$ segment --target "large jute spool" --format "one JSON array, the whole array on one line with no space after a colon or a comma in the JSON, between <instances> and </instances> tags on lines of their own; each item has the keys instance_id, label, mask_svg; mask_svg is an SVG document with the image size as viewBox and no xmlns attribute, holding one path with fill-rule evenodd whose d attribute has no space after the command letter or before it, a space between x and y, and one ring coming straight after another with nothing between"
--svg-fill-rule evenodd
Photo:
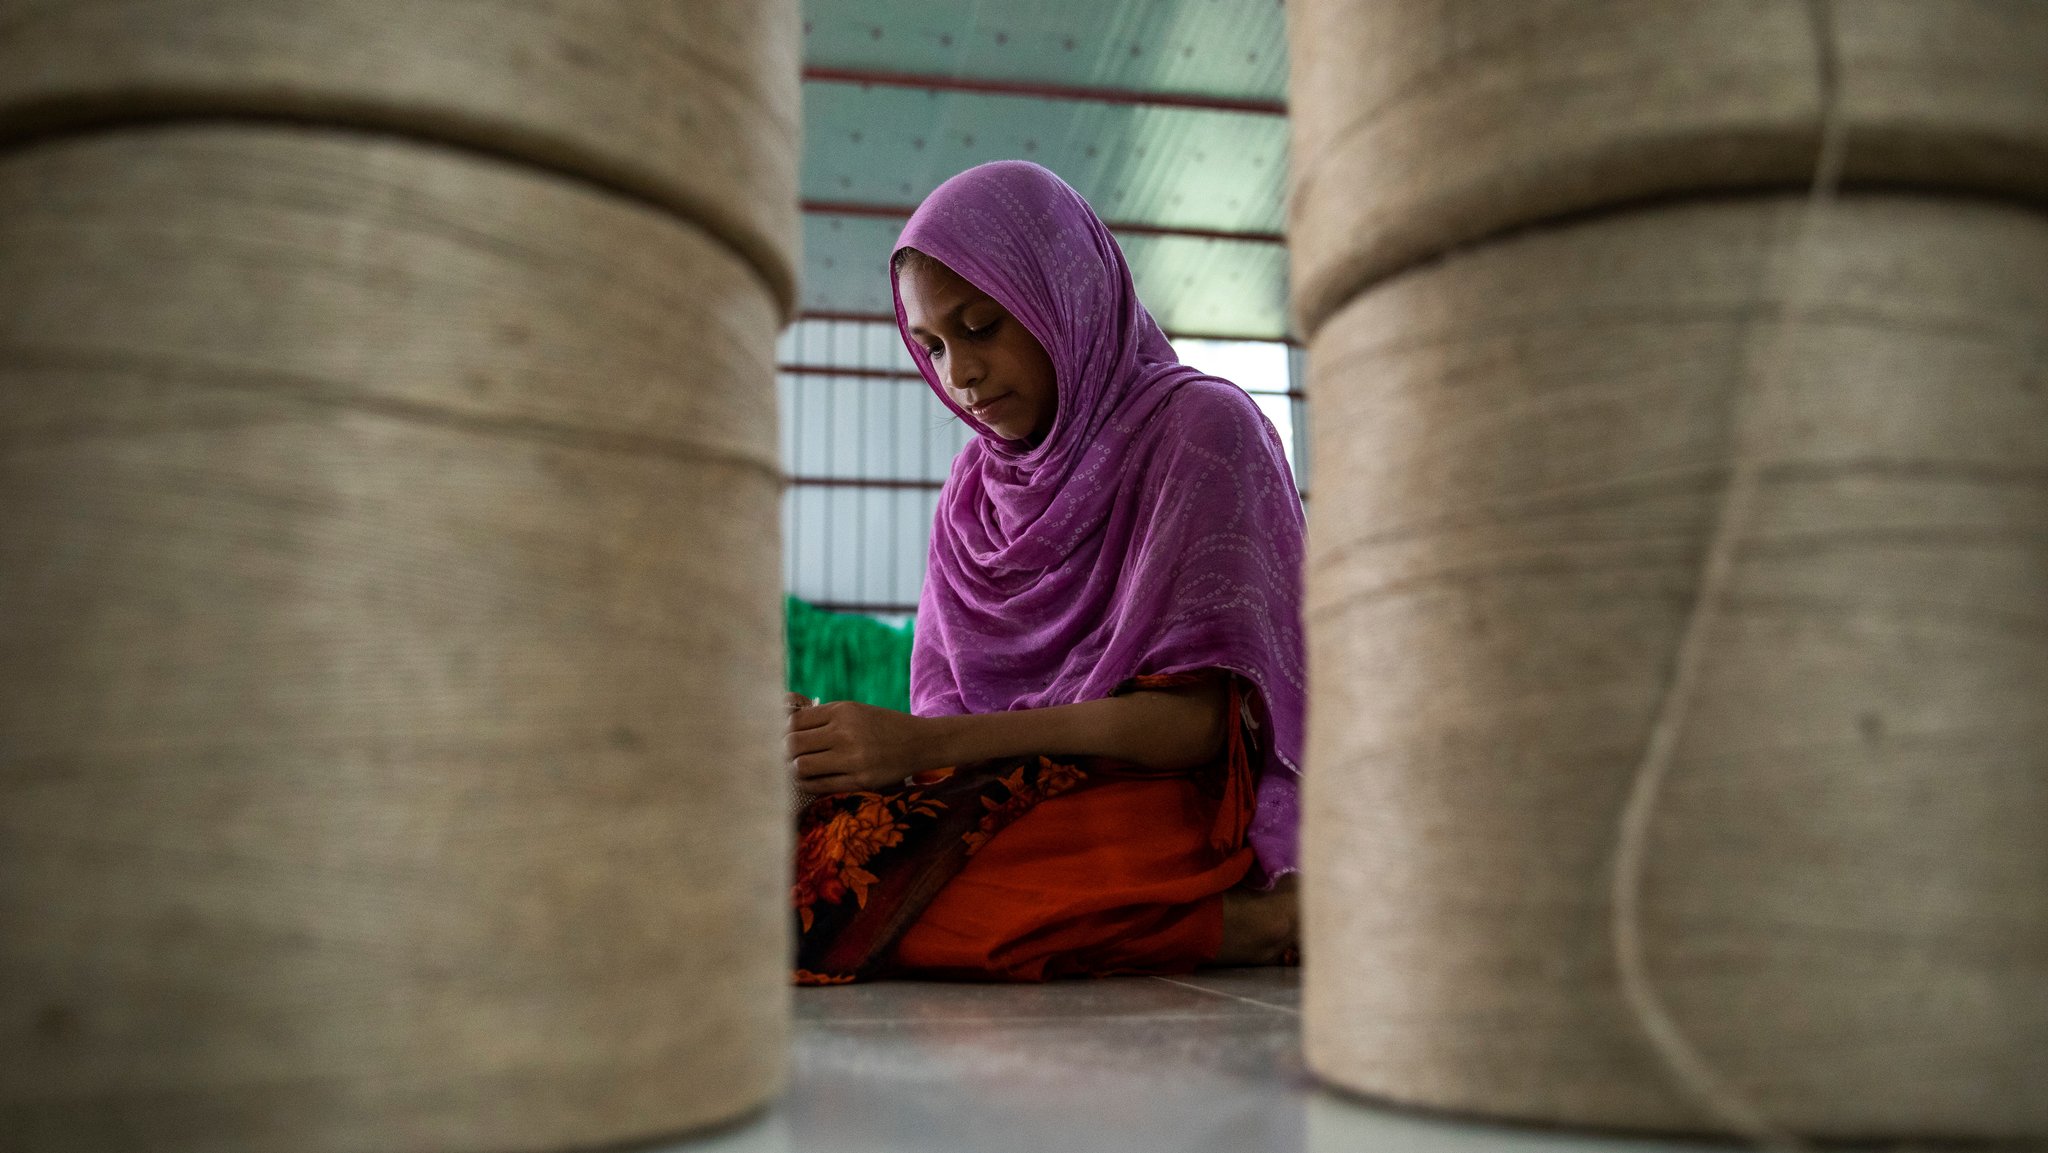
<instances>
[{"instance_id":1,"label":"large jute spool","mask_svg":"<svg viewBox=\"0 0 2048 1153\"><path fill-rule=\"evenodd\" d=\"M43 140L0 163L0 936L0 1145L12 1150L545 1150L641 1140L742 1116L778 1089L786 1044L786 825L778 757L780 675L772 348L781 310L749 261L684 219L577 179L406 140L275 125L168 124Z\"/></svg>"},{"instance_id":2,"label":"large jute spool","mask_svg":"<svg viewBox=\"0 0 2048 1153\"><path fill-rule=\"evenodd\" d=\"M1529 223L1626 201L1707 190L1803 186L1810 177L1826 108L1847 131L1846 179L1861 186L1952 189L2048 198L2048 5L2030 0L1307 0L1289 4L1293 178L1290 208L1295 309L1309 333L1366 285L1450 247Z\"/></svg>"},{"instance_id":3,"label":"large jute spool","mask_svg":"<svg viewBox=\"0 0 2048 1153\"><path fill-rule=\"evenodd\" d=\"M1618 213L1475 247L1376 287L1330 317L1312 346L1316 473L1308 583L1314 704L1305 832L1309 961L1304 1018L1309 1065L1335 1084L1399 1102L1540 1121L1682 1130L1723 1127L1653 1046L1620 982L1610 896L1619 826L1691 615L1737 454L1751 456L1758 485L1705 641L1696 690L1643 844L1639 930L1645 979L1723 1091L1781 1129L1820 1136L2008 1136L2048 1131L2048 561L2048 215L1989 202L1850 196L1810 219L1802 197L1731 199Z\"/></svg>"},{"instance_id":4,"label":"large jute spool","mask_svg":"<svg viewBox=\"0 0 2048 1153\"><path fill-rule=\"evenodd\" d=\"M88 3L0 0L0 141L109 123L189 116L260 117L373 129L516 157L523 163L567 170L680 212L746 255L788 310L793 305L798 218L793 205L800 126L798 5L788 2L624 0L100 0Z\"/></svg>"}]
</instances>

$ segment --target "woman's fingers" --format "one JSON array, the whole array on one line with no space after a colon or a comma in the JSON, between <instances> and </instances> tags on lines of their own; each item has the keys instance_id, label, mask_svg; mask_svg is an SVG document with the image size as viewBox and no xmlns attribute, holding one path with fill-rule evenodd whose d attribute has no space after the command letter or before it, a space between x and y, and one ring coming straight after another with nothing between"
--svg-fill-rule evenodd
<instances>
[{"instance_id":1,"label":"woman's fingers","mask_svg":"<svg viewBox=\"0 0 2048 1153\"><path fill-rule=\"evenodd\" d=\"M885 785L901 779L904 770L898 768L892 773L883 771L885 766L892 768L906 759L895 748L903 742L889 740L891 730L877 728L877 718L912 718L848 702L830 702L793 711L785 741L785 753L799 782L810 792L837 792L873 789L879 777Z\"/></svg>"},{"instance_id":2,"label":"woman's fingers","mask_svg":"<svg viewBox=\"0 0 2048 1153\"><path fill-rule=\"evenodd\" d=\"M790 730L799 731L818 728L825 725L832 719L833 711L831 703L810 705L794 709L789 716Z\"/></svg>"},{"instance_id":3,"label":"woman's fingers","mask_svg":"<svg viewBox=\"0 0 2048 1153\"><path fill-rule=\"evenodd\" d=\"M786 756L793 759L806 755L825 751L835 745L835 734L824 727L804 730L790 732L785 739Z\"/></svg>"},{"instance_id":4,"label":"woman's fingers","mask_svg":"<svg viewBox=\"0 0 2048 1153\"><path fill-rule=\"evenodd\" d=\"M793 758L795 773L799 780L806 780L845 775L848 771L845 765L837 758L814 753Z\"/></svg>"}]
</instances>

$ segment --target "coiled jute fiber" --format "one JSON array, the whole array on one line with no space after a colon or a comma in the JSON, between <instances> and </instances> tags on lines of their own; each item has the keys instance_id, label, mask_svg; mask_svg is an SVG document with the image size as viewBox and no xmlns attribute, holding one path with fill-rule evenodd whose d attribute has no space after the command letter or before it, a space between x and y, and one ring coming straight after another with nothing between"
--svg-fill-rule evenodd
<instances>
[{"instance_id":1,"label":"coiled jute fiber","mask_svg":"<svg viewBox=\"0 0 2048 1153\"><path fill-rule=\"evenodd\" d=\"M1619 203L1557 221L1543 207L1483 241L1445 231L1433 260L1377 282L1316 322L1310 347L1316 414L1307 607L1314 686L1305 823L1305 1039L1310 1066L1332 1084L1396 1102L1550 1123L1733 1133L1785 1146L1807 1137L2006 1138L2048 1134L2048 1127L2048 675L2048 214L2020 196L1831 192L1855 166L1856 131L1831 98L1806 176L1817 191ZM1372 243L1372 233L1297 234L1297 252Z\"/></svg>"},{"instance_id":2,"label":"coiled jute fiber","mask_svg":"<svg viewBox=\"0 0 2048 1153\"><path fill-rule=\"evenodd\" d=\"M2048 4L2033 0L1847 0L1832 5L1831 29L1822 32L1807 0L1309 0L1289 6L1293 175L1290 208L1295 309L1309 332L1371 282L1450 246L1539 220L1637 199L1718 189L1804 187L1812 172L1826 107L1846 128L1846 179L1858 185L2048 196Z\"/></svg>"},{"instance_id":3,"label":"coiled jute fiber","mask_svg":"<svg viewBox=\"0 0 2048 1153\"><path fill-rule=\"evenodd\" d=\"M783 803L772 349L783 310L770 273L723 228L559 163L407 136L402 127L172 116L23 138L0 154L0 968L0 1146L12 1150L545 1150L641 1141L743 1116L780 1087L787 1035L787 826ZM764 180L747 193L794 213L794 186Z\"/></svg>"},{"instance_id":4,"label":"coiled jute fiber","mask_svg":"<svg viewBox=\"0 0 2048 1153\"><path fill-rule=\"evenodd\" d=\"M776 495L770 357L778 310L740 260L687 224L571 182L406 143L269 129L168 127L55 142L0 160L0 444L0 618L8 622L0 712L0 1018L10 1030L0 1121L8 1148L552 1149L644 1137L735 1116L778 1084L786 1024L782 790L776 762L780 600L771 583Z\"/></svg>"},{"instance_id":5,"label":"coiled jute fiber","mask_svg":"<svg viewBox=\"0 0 2048 1153\"><path fill-rule=\"evenodd\" d=\"M800 124L798 5L786 2L627 0L95 0L89 3L0 0L0 141L111 123L191 116L257 117L379 129L559 168L674 209L746 255L786 309L792 306L798 218L793 205Z\"/></svg>"},{"instance_id":6,"label":"coiled jute fiber","mask_svg":"<svg viewBox=\"0 0 2048 1153\"><path fill-rule=\"evenodd\" d=\"M1642 932L1653 982L1706 1060L1777 1124L1818 1135L2008 1135L2048 1126L2048 706L2048 217L2006 207L1865 196L1842 202L1813 247L1818 305L1782 338L1760 327L1796 198L1646 210L1487 246L1378 288L1333 317L1313 348L1317 468L1308 610L1317 696L1306 843L1309 890L1305 1028L1310 1066L1335 1083L1404 1102L1559 1122L1683 1129L1714 1127L1662 1069L1622 997L1610 943L1608 884L1618 820L1687 619L1729 464L1740 365L1769 349L1785 403L1765 433L1761 491L1647 847Z\"/></svg>"}]
</instances>

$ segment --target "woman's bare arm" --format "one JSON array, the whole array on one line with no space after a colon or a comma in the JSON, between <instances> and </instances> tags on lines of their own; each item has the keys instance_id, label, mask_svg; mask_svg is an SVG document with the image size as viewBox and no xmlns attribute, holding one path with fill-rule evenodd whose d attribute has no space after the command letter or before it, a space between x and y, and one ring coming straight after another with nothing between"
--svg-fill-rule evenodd
<instances>
[{"instance_id":1,"label":"woman's bare arm","mask_svg":"<svg viewBox=\"0 0 2048 1153\"><path fill-rule=\"evenodd\" d=\"M930 718L938 763L955 765L1032 753L1107 757L1166 772L1194 768L1215 758L1223 749L1227 695L1219 679L1179 689L1134 691L1120 696L1048 708L997 713Z\"/></svg>"},{"instance_id":2,"label":"woman's bare arm","mask_svg":"<svg viewBox=\"0 0 2048 1153\"><path fill-rule=\"evenodd\" d=\"M792 715L787 748L801 786L814 794L879 788L928 769L1030 754L1107 757L1158 770L1171 771L1198 767L1221 754L1226 733L1228 692L1220 676L1184 688L1140 691L1070 705L998 713L926 718L849 702L835 702L798 710Z\"/></svg>"}]
</instances>

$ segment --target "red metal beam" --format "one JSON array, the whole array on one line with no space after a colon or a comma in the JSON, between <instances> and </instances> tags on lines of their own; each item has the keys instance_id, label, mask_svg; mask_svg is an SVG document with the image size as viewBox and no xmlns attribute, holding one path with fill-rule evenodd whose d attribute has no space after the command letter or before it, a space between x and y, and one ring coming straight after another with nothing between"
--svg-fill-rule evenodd
<instances>
[{"instance_id":1,"label":"red metal beam","mask_svg":"<svg viewBox=\"0 0 2048 1153\"><path fill-rule=\"evenodd\" d=\"M784 363L776 365L776 372L802 376L834 376L873 379L898 380L922 384L926 382L918 371L874 368L855 368L827 365Z\"/></svg>"},{"instance_id":2,"label":"red metal beam","mask_svg":"<svg viewBox=\"0 0 2048 1153\"><path fill-rule=\"evenodd\" d=\"M1155 225L1128 221L1105 221L1111 231L1133 235L1176 238L1190 238L1284 246L1287 241L1283 233L1272 232ZM802 204L803 211L808 214L881 219L906 220L913 214L916 206L839 201L806 200Z\"/></svg>"},{"instance_id":3,"label":"red metal beam","mask_svg":"<svg viewBox=\"0 0 2048 1153\"><path fill-rule=\"evenodd\" d=\"M908 491L937 491L942 488L944 482L933 480L914 480L879 478L847 477L791 476L786 479L790 487L839 488Z\"/></svg>"},{"instance_id":4,"label":"red metal beam","mask_svg":"<svg viewBox=\"0 0 2048 1153\"><path fill-rule=\"evenodd\" d=\"M874 615L915 615L918 606L914 604L846 602L819 601L810 603L811 607L829 612Z\"/></svg>"},{"instance_id":5,"label":"red metal beam","mask_svg":"<svg viewBox=\"0 0 2048 1153\"><path fill-rule=\"evenodd\" d=\"M955 92L1129 106L1157 106L1281 117L1287 114L1285 102L1105 87L1051 84L1042 82L968 78L878 70L811 66L803 69L803 79L812 82L907 88L931 91Z\"/></svg>"},{"instance_id":6,"label":"red metal beam","mask_svg":"<svg viewBox=\"0 0 2048 1153\"><path fill-rule=\"evenodd\" d=\"M893 313L834 310L806 310L798 313L796 320L813 320L833 322L860 323L882 323L895 326L897 319Z\"/></svg>"}]
</instances>

